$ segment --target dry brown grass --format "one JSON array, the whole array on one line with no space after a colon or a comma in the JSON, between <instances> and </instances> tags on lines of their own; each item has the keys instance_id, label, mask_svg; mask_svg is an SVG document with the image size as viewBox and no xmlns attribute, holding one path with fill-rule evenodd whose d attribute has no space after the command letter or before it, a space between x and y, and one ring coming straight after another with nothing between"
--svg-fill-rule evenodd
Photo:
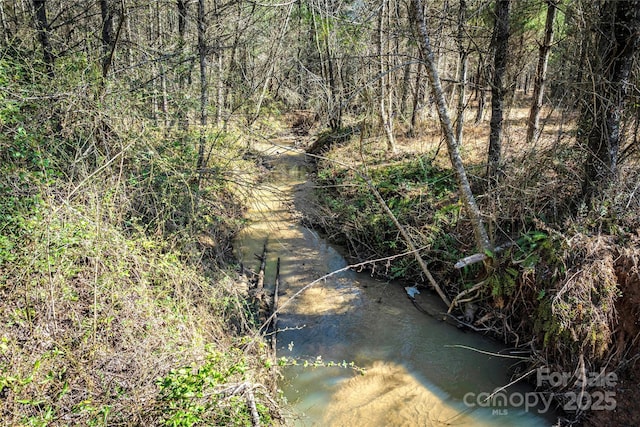
<instances>
[{"instance_id":1,"label":"dry brown grass","mask_svg":"<svg viewBox=\"0 0 640 427\"><path fill-rule=\"evenodd\" d=\"M13 266L4 265L0 271L3 277L12 278L0 286L1 303L0 390L3 398L0 410L3 425L45 424L50 425L154 425L166 416L157 408L159 388L155 381L177 367L201 365L211 351L227 353L240 345L232 337L251 333L244 303L243 286L231 277L220 273L208 278L197 265L190 265L182 255L157 239L127 236L104 220L99 214L102 208L73 205L50 205L39 224L35 224L30 244L18 250L18 259ZM267 355L245 357L252 370L243 380L255 383L262 382L259 372L265 367L251 362Z\"/></svg>"}]
</instances>

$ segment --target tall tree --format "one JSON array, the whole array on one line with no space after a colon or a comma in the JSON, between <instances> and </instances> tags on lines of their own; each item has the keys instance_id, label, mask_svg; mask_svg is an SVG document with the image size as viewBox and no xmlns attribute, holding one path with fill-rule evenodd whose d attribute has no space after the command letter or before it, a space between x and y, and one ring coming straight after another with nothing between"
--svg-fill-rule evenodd
<instances>
[{"instance_id":1,"label":"tall tree","mask_svg":"<svg viewBox=\"0 0 640 427\"><path fill-rule=\"evenodd\" d=\"M272 49L270 53L271 63L263 82L263 87L255 107L256 109L253 117L251 123L255 122L259 116L261 107L272 79L276 70L276 66L279 65L277 60L279 56L282 45L284 39L289 25L294 3L290 3L283 23L280 28L281 30L279 35L274 41ZM330 78L332 82L334 78L334 73L333 68L330 68ZM327 55L330 55L328 44L327 45Z\"/></svg>"},{"instance_id":2,"label":"tall tree","mask_svg":"<svg viewBox=\"0 0 640 427\"><path fill-rule=\"evenodd\" d=\"M464 44L465 32L465 27L467 11L466 0L460 0L458 16L458 30L456 38L456 42L459 52L459 67L457 79L457 83L459 88L457 107L456 130L456 139L460 145L462 141L464 122L464 113L466 101L466 86L468 62L468 52Z\"/></svg>"},{"instance_id":3,"label":"tall tree","mask_svg":"<svg viewBox=\"0 0 640 427\"><path fill-rule=\"evenodd\" d=\"M506 73L508 56L509 20L510 0L497 0L495 11L495 24L492 39L494 46L494 66L492 84L492 114L490 122L490 134L488 152L487 176L490 180L496 178L500 166L502 146L502 130L506 89L505 91L504 78Z\"/></svg>"},{"instance_id":4,"label":"tall tree","mask_svg":"<svg viewBox=\"0 0 640 427\"><path fill-rule=\"evenodd\" d=\"M527 137L527 142L531 143L539 137L539 119L543 101L548 63L549 58L553 41L553 29L555 16L559 0L547 0L547 10L546 14L544 40L539 49L539 56L534 85L533 99L528 120Z\"/></svg>"},{"instance_id":5,"label":"tall tree","mask_svg":"<svg viewBox=\"0 0 640 427\"><path fill-rule=\"evenodd\" d=\"M208 101L208 87L207 64L206 20L205 9L205 0L198 0L197 25L197 39L200 74L200 136L198 150L197 169L199 170L204 167L205 141L205 129L208 119L207 111Z\"/></svg>"},{"instance_id":6,"label":"tall tree","mask_svg":"<svg viewBox=\"0 0 640 427\"><path fill-rule=\"evenodd\" d=\"M33 4L35 12L35 19L38 38L43 51L43 58L47 72L50 78L54 76L54 57L49 37L49 31L50 31L46 7L46 0L33 0Z\"/></svg>"},{"instance_id":7,"label":"tall tree","mask_svg":"<svg viewBox=\"0 0 640 427\"><path fill-rule=\"evenodd\" d=\"M389 39L384 37L384 33L389 34L391 7L390 9L389 0L383 0L378 13L378 35L377 39L378 45L379 67L380 76L379 81L379 117L387 139L387 150L392 153L396 153L396 145L394 131L393 106L392 95L390 67L389 63L390 59Z\"/></svg>"},{"instance_id":8,"label":"tall tree","mask_svg":"<svg viewBox=\"0 0 640 427\"><path fill-rule=\"evenodd\" d=\"M187 17L189 2L188 0L177 0L178 24L179 48L182 48L185 42L185 35L187 24Z\"/></svg>"},{"instance_id":9,"label":"tall tree","mask_svg":"<svg viewBox=\"0 0 640 427\"><path fill-rule=\"evenodd\" d=\"M4 0L0 0L0 28L3 34L3 41L6 47L9 45L11 36L9 27L6 16L4 5Z\"/></svg>"},{"instance_id":10,"label":"tall tree","mask_svg":"<svg viewBox=\"0 0 640 427\"><path fill-rule=\"evenodd\" d=\"M419 61L417 68L417 72L416 72L414 89L412 107L411 113L410 126L407 135L410 137L414 137L416 128L420 101L422 97L422 84L421 86L422 77L423 63ZM421 50L419 49L418 57L422 56L421 55Z\"/></svg>"},{"instance_id":11,"label":"tall tree","mask_svg":"<svg viewBox=\"0 0 640 427\"><path fill-rule=\"evenodd\" d=\"M483 222L481 213L471 189L462 161L458 143L455 138L454 132L435 61L433 52L424 17L421 0L412 0L412 19L416 28L423 59L435 101L442 129L445 135L449 155L455 174L462 202L472 222L477 246L482 251L487 251L493 249Z\"/></svg>"},{"instance_id":12,"label":"tall tree","mask_svg":"<svg viewBox=\"0 0 640 427\"><path fill-rule=\"evenodd\" d=\"M483 120L486 101L486 83L488 80L488 65L485 57L483 54L479 54L477 65L475 84L475 96L478 102L477 107L475 121L475 125L480 124Z\"/></svg>"},{"instance_id":13,"label":"tall tree","mask_svg":"<svg viewBox=\"0 0 640 427\"><path fill-rule=\"evenodd\" d=\"M585 180L583 186L583 194L589 198L614 181L617 177L619 151L621 139L621 124L630 87L630 79L634 57L638 49L640 26L640 0L620 0L618 1L605 1L600 4L600 19L598 31L598 43L596 57L592 58L594 69L591 77L594 83L594 93L587 95L592 100L583 106L580 133L586 140L586 144L589 150L585 166Z\"/></svg>"},{"instance_id":14,"label":"tall tree","mask_svg":"<svg viewBox=\"0 0 640 427\"><path fill-rule=\"evenodd\" d=\"M314 21L314 25L320 25L320 33L317 26L315 30L316 38L322 39L317 41L318 51L322 65L324 80L328 83L329 89L327 93L327 102L329 114L329 124L331 129L335 131L342 127L342 92L339 86L339 82L340 74L337 68L337 56L334 50L332 40L335 35L335 31L330 31L330 27L335 25L334 18L334 8L331 2L325 2L324 6L320 8L320 12L318 21L315 12L313 15Z\"/></svg>"},{"instance_id":15,"label":"tall tree","mask_svg":"<svg viewBox=\"0 0 640 427\"><path fill-rule=\"evenodd\" d=\"M102 23L101 36L103 53L101 62L103 78L106 78L112 63L115 51L116 44L123 24L124 8L124 2L121 3L120 20L118 27L115 33L113 23L116 12L116 8L114 4L114 0L100 0Z\"/></svg>"},{"instance_id":16,"label":"tall tree","mask_svg":"<svg viewBox=\"0 0 640 427\"><path fill-rule=\"evenodd\" d=\"M114 39L113 30L113 22L114 12L109 0L100 0L100 5L102 21L101 36L103 51L103 59L102 61L103 73L104 75L107 68L107 63Z\"/></svg>"}]
</instances>

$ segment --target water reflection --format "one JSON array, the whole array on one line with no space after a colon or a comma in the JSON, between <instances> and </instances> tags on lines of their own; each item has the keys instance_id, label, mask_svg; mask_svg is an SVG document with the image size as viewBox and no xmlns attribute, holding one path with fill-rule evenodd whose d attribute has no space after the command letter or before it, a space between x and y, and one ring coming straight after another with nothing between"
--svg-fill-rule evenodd
<instances>
[{"instance_id":1,"label":"water reflection","mask_svg":"<svg viewBox=\"0 0 640 427\"><path fill-rule=\"evenodd\" d=\"M270 181L256 191L255 203L249 213L251 223L238 238L239 257L252 262L255 254L260 253L264 239L268 235L270 249L266 277L273 278L276 257L282 257L280 303L287 304L281 311L278 337L279 355L305 360L352 362L367 370L364 376L349 368L289 366L284 372L283 391L298 413L297 425L340 426L367 426L510 425L519 426L550 425L552 421L518 407L495 410L464 404L465 394L491 391L508 383L507 371L512 361L450 345L460 345L496 353L502 350L496 344L474 334L466 333L417 311L408 300L402 285L377 281L365 274L346 271L315 284L293 300L288 300L304 286L327 273L347 266L342 255L313 231L299 225L289 209L294 191L305 180L302 154L287 152L274 159L275 172ZM443 310L433 298L423 298L421 302L434 312ZM508 389L513 393L532 392L521 387Z\"/></svg>"}]
</instances>

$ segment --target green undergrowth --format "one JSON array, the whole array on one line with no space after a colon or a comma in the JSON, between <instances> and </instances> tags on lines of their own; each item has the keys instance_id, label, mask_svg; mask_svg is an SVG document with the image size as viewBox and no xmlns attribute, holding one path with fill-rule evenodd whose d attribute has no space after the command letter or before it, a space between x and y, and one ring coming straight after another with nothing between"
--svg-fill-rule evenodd
<instances>
[{"instance_id":1,"label":"green undergrowth","mask_svg":"<svg viewBox=\"0 0 640 427\"><path fill-rule=\"evenodd\" d=\"M121 96L118 87L109 87L102 99L86 88L100 88L99 75L85 60L59 60L56 78L51 81L27 62L0 60L0 83L8 90L0 92L0 349L0 417L3 425L45 426L68 425L249 425L256 410L263 424L270 424L279 413L270 391L273 377L268 351L257 336L246 298L245 286L228 267L232 238L242 225L243 200L238 189L251 184L253 163L242 159L246 144L234 129L208 129L202 140L198 131L159 128L135 108L136 100ZM196 167L200 141L205 141L205 162L199 172Z\"/></svg>"},{"instance_id":2,"label":"green undergrowth","mask_svg":"<svg viewBox=\"0 0 640 427\"><path fill-rule=\"evenodd\" d=\"M347 246L352 256L361 259L377 258L405 252L407 247L392 221L384 211L366 183L364 176L368 176L400 223L404 225L415 238L415 244L429 249L422 251L436 269L444 268L444 264L457 258L459 252L450 250L454 245L452 233L455 229L459 216L460 206L452 195L456 190L454 178L450 172L434 165L428 155L403 160L371 165L361 172L326 162L321 163L317 174L318 194L321 204L330 214L322 215L325 219L313 220L337 241ZM391 278L409 278L419 277L421 273L417 264L411 256L394 260L377 272Z\"/></svg>"},{"instance_id":3,"label":"green undergrowth","mask_svg":"<svg viewBox=\"0 0 640 427\"><path fill-rule=\"evenodd\" d=\"M368 153L366 168L361 165L363 147L352 142L350 146L336 147L317 163L318 209L307 214L306 219L324 230L330 239L347 247L351 256L361 261L391 256L406 251L407 247L393 222L383 211L363 177L368 176L398 220L411 236L437 281L451 300L461 294L463 302L452 311L461 320L466 308L472 308L472 316L464 318L468 326L530 352L529 368L546 367L555 372L597 372L601 369L622 371L633 363L639 350L637 322L640 284L639 265L640 198L637 194L638 173L635 167L624 168L615 187L586 203L575 203L581 183L575 151L558 148L510 160L501 179L490 191L475 194L492 239L501 248L486 254L486 261L470 264L458 270L453 267L456 262L476 252L471 225L459 203L451 170L434 166L429 156L408 154L388 160L384 156ZM389 278L397 278L428 287L412 256L377 263L373 273ZM579 391L580 378L574 375L557 391Z\"/></svg>"}]
</instances>

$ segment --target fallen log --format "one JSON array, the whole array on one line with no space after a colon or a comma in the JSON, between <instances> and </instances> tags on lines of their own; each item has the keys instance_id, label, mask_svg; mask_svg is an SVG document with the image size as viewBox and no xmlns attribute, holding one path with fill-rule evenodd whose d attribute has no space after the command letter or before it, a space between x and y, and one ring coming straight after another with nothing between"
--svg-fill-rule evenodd
<instances>
[{"instance_id":1,"label":"fallen log","mask_svg":"<svg viewBox=\"0 0 640 427\"><path fill-rule=\"evenodd\" d=\"M255 289L249 292L252 297L254 317L257 322L261 322L266 317L265 313L268 311L266 294L264 289L265 271L267 260L267 247L268 237L264 243L261 256L255 255L260 261L260 264L255 285Z\"/></svg>"},{"instance_id":2,"label":"fallen log","mask_svg":"<svg viewBox=\"0 0 640 427\"><path fill-rule=\"evenodd\" d=\"M275 357L277 345L277 326L278 318L277 314L278 310L278 304L280 280L280 256L277 259L276 271L276 275L274 287L272 308L271 323L271 347L274 357Z\"/></svg>"},{"instance_id":3,"label":"fallen log","mask_svg":"<svg viewBox=\"0 0 640 427\"><path fill-rule=\"evenodd\" d=\"M265 239L262 254L260 258L261 263L260 265L257 282L256 287L256 296L257 296L263 293L264 283L264 278L267 258L266 254L267 250L267 239Z\"/></svg>"},{"instance_id":4,"label":"fallen log","mask_svg":"<svg viewBox=\"0 0 640 427\"><path fill-rule=\"evenodd\" d=\"M475 263L482 262L490 258L492 258L497 254L513 246L516 243L510 242L506 243L506 244L496 247L493 251L491 255L484 253L477 253L464 258L458 261L454 266L457 270L467 266Z\"/></svg>"}]
</instances>

